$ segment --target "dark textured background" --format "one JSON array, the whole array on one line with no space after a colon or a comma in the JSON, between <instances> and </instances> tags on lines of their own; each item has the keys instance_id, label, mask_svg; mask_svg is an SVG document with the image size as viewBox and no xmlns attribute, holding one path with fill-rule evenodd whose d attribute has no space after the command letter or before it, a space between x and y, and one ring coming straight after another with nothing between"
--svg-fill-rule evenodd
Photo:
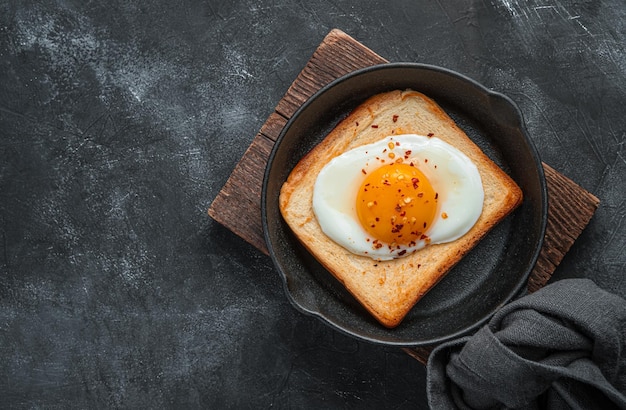
<instances>
[{"instance_id":1,"label":"dark textured background","mask_svg":"<svg viewBox=\"0 0 626 410\"><path fill-rule=\"evenodd\" d=\"M626 209L626 5L623 0L593 1L556 0L348 1L93 1L63 0L39 2L1 0L0 13L0 406L11 408L184 408L426 408L424 367L399 350L355 341L296 311L287 300L270 260L209 218L205 212L261 125L329 30L337 27L389 60L431 63L456 70L512 98L519 104L542 159L600 198L601 204L593 220L557 270L555 278L588 276L607 290L626 295Z\"/></svg>"}]
</instances>

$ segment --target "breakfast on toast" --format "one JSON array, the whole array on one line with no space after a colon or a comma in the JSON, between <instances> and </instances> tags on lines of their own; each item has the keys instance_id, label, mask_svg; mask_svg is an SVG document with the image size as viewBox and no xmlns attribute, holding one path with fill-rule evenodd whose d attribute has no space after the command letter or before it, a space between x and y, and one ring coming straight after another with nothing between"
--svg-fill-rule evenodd
<instances>
[{"instance_id":1,"label":"breakfast on toast","mask_svg":"<svg viewBox=\"0 0 626 410\"><path fill-rule=\"evenodd\" d=\"M518 185L484 153L455 123L437 103L421 93L411 90L397 90L373 96L357 107L296 165L281 188L279 203L282 216L300 242L384 327L392 328L398 326L415 304L498 223L522 202L522 192Z\"/></svg>"}]
</instances>

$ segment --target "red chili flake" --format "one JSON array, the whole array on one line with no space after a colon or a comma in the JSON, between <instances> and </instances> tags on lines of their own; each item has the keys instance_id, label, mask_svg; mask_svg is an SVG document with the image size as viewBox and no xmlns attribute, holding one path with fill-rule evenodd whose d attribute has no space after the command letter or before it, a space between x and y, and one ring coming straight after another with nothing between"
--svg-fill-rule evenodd
<instances>
[{"instance_id":1,"label":"red chili flake","mask_svg":"<svg viewBox=\"0 0 626 410\"><path fill-rule=\"evenodd\" d=\"M366 173L365 169L363 169L360 171L364 174L366 174Z\"/></svg>"},{"instance_id":2,"label":"red chili flake","mask_svg":"<svg viewBox=\"0 0 626 410\"><path fill-rule=\"evenodd\" d=\"M399 116L397 115L393 115L392 119L394 123L398 121L397 120Z\"/></svg>"},{"instance_id":3,"label":"red chili flake","mask_svg":"<svg viewBox=\"0 0 626 410\"><path fill-rule=\"evenodd\" d=\"M414 177L414 178L411 179L413 186L414 189L418 189L419 179Z\"/></svg>"},{"instance_id":4,"label":"red chili flake","mask_svg":"<svg viewBox=\"0 0 626 410\"><path fill-rule=\"evenodd\" d=\"M359 127L359 122L358 121L355 123L357 127L358 125Z\"/></svg>"},{"instance_id":5,"label":"red chili flake","mask_svg":"<svg viewBox=\"0 0 626 410\"><path fill-rule=\"evenodd\" d=\"M378 128L378 125L374 124L370 127L374 128Z\"/></svg>"},{"instance_id":6,"label":"red chili flake","mask_svg":"<svg viewBox=\"0 0 626 410\"><path fill-rule=\"evenodd\" d=\"M428 133L427 136L429 137L433 137L434 135L434 133Z\"/></svg>"},{"instance_id":7,"label":"red chili flake","mask_svg":"<svg viewBox=\"0 0 626 410\"><path fill-rule=\"evenodd\" d=\"M400 142L396 141L395 145L398 146L400 146Z\"/></svg>"},{"instance_id":8,"label":"red chili flake","mask_svg":"<svg viewBox=\"0 0 626 410\"><path fill-rule=\"evenodd\" d=\"M400 216L404 217L405 215L406 217L406 211L402 211L400 214Z\"/></svg>"},{"instance_id":9,"label":"red chili flake","mask_svg":"<svg viewBox=\"0 0 626 410\"><path fill-rule=\"evenodd\" d=\"M420 237L421 240L424 240L428 238L425 234L422 234Z\"/></svg>"},{"instance_id":10,"label":"red chili flake","mask_svg":"<svg viewBox=\"0 0 626 410\"><path fill-rule=\"evenodd\" d=\"M402 229L404 225L402 224L398 224L394 226L391 231L393 233L399 233Z\"/></svg>"},{"instance_id":11,"label":"red chili flake","mask_svg":"<svg viewBox=\"0 0 626 410\"><path fill-rule=\"evenodd\" d=\"M418 198L422 198L424 194L422 193L424 192L420 192L417 194Z\"/></svg>"},{"instance_id":12,"label":"red chili flake","mask_svg":"<svg viewBox=\"0 0 626 410\"><path fill-rule=\"evenodd\" d=\"M421 266L421 264L418 264L417 266L418 270Z\"/></svg>"},{"instance_id":13,"label":"red chili flake","mask_svg":"<svg viewBox=\"0 0 626 410\"><path fill-rule=\"evenodd\" d=\"M405 250L401 250L403 251L398 252L398 256L404 256L402 255L406 254L407 251Z\"/></svg>"},{"instance_id":14,"label":"red chili flake","mask_svg":"<svg viewBox=\"0 0 626 410\"><path fill-rule=\"evenodd\" d=\"M428 161L428 159L424 159L424 162L427 163Z\"/></svg>"},{"instance_id":15,"label":"red chili flake","mask_svg":"<svg viewBox=\"0 0 626 410\"><path fill-rule=\"evenodd\" d=\"M438 193L435 194L435 199L438 199Z\"/></svg>"}]
</instances>

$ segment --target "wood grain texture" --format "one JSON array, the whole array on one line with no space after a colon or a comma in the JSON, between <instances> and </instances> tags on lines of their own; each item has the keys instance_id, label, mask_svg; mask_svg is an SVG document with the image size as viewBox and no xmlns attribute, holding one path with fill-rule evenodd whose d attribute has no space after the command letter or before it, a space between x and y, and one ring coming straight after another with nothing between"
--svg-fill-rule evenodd
<instances>
[{"instance_id":1,"label":"wood grain texture","mask_svg":"<svg viewBox=\"0 0 626 410\"><path fill-rule=\"evenodd\" d=\"M211 205L208 212L211 217L254 246L262 252L268 254L262 227L260 206L263 177L267 161L274 143L288 120L304 102L320 89L337 78L357 69L388 62L381 57L343 32L335 29L327 35L275 108L239 162L228 180ZM549 199L548 223L543 246L537 263L529 279L528 289L531 293L544 286L569 249L591 219L599 204L599 199L544 163ZM432 347L415 349L406 347L402 350L425 365Z\"/></svg>"},{"instance_id":2,"label":"wood grain texture","mask_svg":"<svg viewBox=\"0 0 626 410\"><path fill-rule=\"evenodd\" d=\"M542 249L536 265L529 279L528 289L531 293L544 286L550 278L555 269L561 261L576 239L582 232L593 216L599 204L599 199L543 162L547 183L549 203L548 208L548 221Z\"/></svg>"},{"instance_id":3,"label":"wood grain texture","mask_svg":"<svg viewBox=\"0 0 626 410\"><path fill-rule=\"evenodd\" d=\"M259 133L254 139L235 168L219 194L212 203L208 213L215 220L267 255L269 253L265 244L261 214L261 188L266 164L273 146L273 141Z\"/></svg>"}]
</instances>

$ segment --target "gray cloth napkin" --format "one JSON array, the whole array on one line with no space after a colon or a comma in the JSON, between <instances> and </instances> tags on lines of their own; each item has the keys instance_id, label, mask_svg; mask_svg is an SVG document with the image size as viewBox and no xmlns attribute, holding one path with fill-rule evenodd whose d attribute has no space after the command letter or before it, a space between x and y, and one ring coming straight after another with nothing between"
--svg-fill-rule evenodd
<instances>
[{"instance_id":1,"label":"gray cloth napkin","mask_svg":"<svg viewBox=\"0 0 626 410\"><path fill-rule=\"evenodd\" d=\"M601 289L589 279L568 279L553 283L536 292L510 303L497 312L489 323L472 336L442 344L433 351L428 362L427 390L429 403L432 409L594 409L626 409L626 301L620 297Z\"/></svg>"}]
</instances>

